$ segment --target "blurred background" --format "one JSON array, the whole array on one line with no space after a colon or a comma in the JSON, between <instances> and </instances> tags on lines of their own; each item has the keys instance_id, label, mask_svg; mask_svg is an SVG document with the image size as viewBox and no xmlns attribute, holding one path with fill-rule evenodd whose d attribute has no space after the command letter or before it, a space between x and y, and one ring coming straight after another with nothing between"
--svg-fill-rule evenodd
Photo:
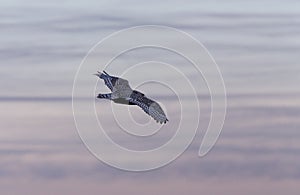
<instances>
[{"instance_id":1,"label":"blurred background","mask_svg":"<svg viewBox=\"0 0 300 195\"><path fill-rule=\"evenodd\" d=\"M100 194L104 193L117 194L202 194L297 194L300 190L300 142L299 120L300 114L300 66L298 61L300 49L300 2L295 0L265 0L243 1L236 0L190 1L112 1L70 1L66 0L42 1L34 1L0 0L0 7L0 74L1 78L0 105L0 184L1 194ZM198 158L197 153L204 132L199 131L194 141L185 153L169 165L153 171L138 173L126 172L115 169L96 159L86 148L80 139L74 124L71 99L74 76L82 60L92 46L110 34L125 28L146 24L165 25L183 30L202 42L215 59L221 70L227 90L228 105L226 119L222 133L216 145L206 157ZM139 56L142 60L146 53L153 56L168 56L163 51L147 50L144 52L122 58L120 62L125 63ZM205 95L200 98L200 104L205 106L210 97ZM139 122L147 121L147 116L136 116ZM203 111L204 120L210 114L208 108ZM161 97L162 103L176 101ZM158 143L153 139L147 147ZM145 87L143 91L148 94L152 92ZM105 106L105 102L100 102L98 107ZM104 90L103 86L99 87L99 91ZM159 93L152 96L159 98ZM176 108L169 113L176 113ZM110 118L104 115L105 121Z\"/></svg>"}]
</instances>

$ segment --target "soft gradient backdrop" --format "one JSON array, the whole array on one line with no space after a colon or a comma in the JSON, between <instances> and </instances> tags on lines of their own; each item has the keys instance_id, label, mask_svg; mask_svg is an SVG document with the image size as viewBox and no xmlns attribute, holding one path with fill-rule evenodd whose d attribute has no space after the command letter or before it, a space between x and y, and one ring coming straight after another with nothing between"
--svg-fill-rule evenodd
<instances>
[{"instance_id":1,"label":"soft gradient backdrop","mask_svg":"<svg viewBox=\"0 0 300 195\"><path fill-rule=\"evenodd\" d=\"M300 43L300 2L295 0L264 0L242 1L237 0L189 1L105 1L70 1L66 0L42 1L0 0L0 74L1 78L0 87L0 186L1 194L174 194L246 194L298 194L300 190L300 120L300 67L299 63ZM73 79L81 61L91 47L106 36L124 28L147 24L165 25L186 31L204 44L214 57L222 72L228 93L228 109L224 128L216 145L210 153L202 158L198 158L197 153L204 132L199 131L191 146L182 156L168 166L153 171L140 173L125 172L109 167L98 160L87 150L77 134L72 115L71 98ZM121 59L120 63L128 63L139 56L142 61L146 53L150 55L167 57L160 51L148 50L141 53L137 52ZM127 147L151 147L165 140L163 136L148 142L130 142ZM203 111L203 123L199 126L206 124L209 111L206 107L209 102L209 95L199 96ZM146 87L142 90L166 104L175 100L151 91ZM137 108L132 112L137 121L144 122L149 118L141 113ZM111 119L99 110L100 117L109 124ZM107 102L98 102L99 109L107 106ZM176 109L167 111L170 116L176 115ZM179 62L174 58L167 58L174 62ZM99 86L99 91L106 89ZM112 129L113 135L117 129ZM116 71L112 67L110 72Z\"/></svg>"}]
</instances>

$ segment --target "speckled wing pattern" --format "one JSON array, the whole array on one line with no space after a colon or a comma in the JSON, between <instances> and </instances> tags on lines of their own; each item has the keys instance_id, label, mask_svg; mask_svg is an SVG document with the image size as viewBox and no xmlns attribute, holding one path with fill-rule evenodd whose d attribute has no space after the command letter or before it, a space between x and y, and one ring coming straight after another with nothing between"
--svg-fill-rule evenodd
<instances>
[{"instance_id":1,"label":"speckled wing pattern","mask_svg":"<svg viewBox=\"0 0 300 195\"><path fill-rule=\"evenodd\" d=\"M160 123L166 123L168 120L163 110L158 103L148 98L143 94L139 92L134 90L130 96L129 101L130 103L138 105L140 107L149 115L155 120Z\"/></svg>"},{"instance_id":2,"label":"speckled wing pattern","mask_svg":"<svg viewBox=\"0 0 300 195\"><path fill-rule=\"evenodd\" d=\"M119 78L117 77L111 76L107 73L104 71L103 70L104 74L98 71L98 74L94 74L96 75L100 78L104 80L105 85L106 85L112 92L116 83Z\"/></svg>"},{"instance_id":3,"label":"speckled wing pattern","mask_svg":"<svg viewBox=\"0 0 300 195\"><path fill-rule=\"evenodd\" d=\"M123 104L136 105L140 107L149 115L155 120L160 123L166 123L168 120L163 110L158 103L148 98L142 93L138 91L134 90L130 87L129 82L125 79L109 75L107 72L103 71L103 73L99 72L95 75L104 80L105 84L112 92L113 93L107 94L98 94L97 98L104 99L108 99L113 101L116 103Z\"/></svg>"}]
</instances>

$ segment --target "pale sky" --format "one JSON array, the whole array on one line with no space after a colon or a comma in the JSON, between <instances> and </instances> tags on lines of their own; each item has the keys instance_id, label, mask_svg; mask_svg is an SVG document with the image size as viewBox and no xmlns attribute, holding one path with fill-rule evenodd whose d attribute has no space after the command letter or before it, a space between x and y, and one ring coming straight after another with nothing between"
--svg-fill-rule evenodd
<instances>
[{"instance_id":1,"label":"pale sky","mask_svg":"<svg viewBox=\"0 0 300 195\"><path fill-rule=\"evenodd\" d=\"M300 168L299 118L300 114L299 66L300 38L299 34L300 8L298 1L242 1L233 0L226 1L159 2L119 1L55 1L44 3L36 1L1 1L0 6L0 49L1 69L0 114L1 118L0 129L0 182L1 194L142 194L268 194L295 194L299 192ZM219 66L226 86L228 102L227 114L223 130L216 145L206 156L199 158L197 154L209 117L209 98L204 84L199 84L199 100L202 111L198 133L187 151L171 164L153 171L138 173L133 173L119 170L106 165L93 156L81 141L74 124L71 99L74 76L81 61L92 46L110 34L128 27L147 24L165 25L183 30L193 36L205 45ZM100 101L95 102L100 119L109 130L110 135L116 140L130 148L150 148L163 143L170 138L178 118L178 103L175 98L170 98L171 91L164 92L160 87L140 87L149 96L157 99L166 106L170 121L163 132L147 141L122 137L117 127L109 129L113 116L103 111L110 106L110 102ZM181 58L165 51L148 48L142 51L134 51L121 56L109 70L113 73L118 71L117 66L124 64L128 65L147 60L162 60L171 63L176 67L188 65ZM133 109L133 118L143 123L150 119L141 110ZM201 79L194 74L192 69L185 69L192 81L201 83ZM176 82L174 75L160 71L159 75ZM126 78L135 83L143 80L143 74L132 78ZM106 90L101 81L96 88L100 92ZM93 76L91 71L87 77Z\"/></svg>"}]
</instances>

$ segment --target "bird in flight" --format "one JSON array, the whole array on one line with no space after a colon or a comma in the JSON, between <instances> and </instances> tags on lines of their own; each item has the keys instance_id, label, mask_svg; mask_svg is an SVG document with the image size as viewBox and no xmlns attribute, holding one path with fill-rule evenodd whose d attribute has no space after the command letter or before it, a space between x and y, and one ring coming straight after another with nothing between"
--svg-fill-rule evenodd
<instances>
[{"instance_id":1,"label":"bird in flight","mask_svg":"<svg viewBox=\"0 0 300 195\"><path fill-rule=\"evenodd\" d=\"M109 75L107 72L103 71L103 73L99 72L95 75L104 80L105 85L111 90L111 93L105 94L98 94L97 98L104 99L108 99L113 101L118 104L135 105L139 106L141 108L157 122L161 123L166 123L168 120L163 110L157 102L148 98L142 93L131 88L128 81L122 78L117 77Z\"/></svg>"}]
</instances>

